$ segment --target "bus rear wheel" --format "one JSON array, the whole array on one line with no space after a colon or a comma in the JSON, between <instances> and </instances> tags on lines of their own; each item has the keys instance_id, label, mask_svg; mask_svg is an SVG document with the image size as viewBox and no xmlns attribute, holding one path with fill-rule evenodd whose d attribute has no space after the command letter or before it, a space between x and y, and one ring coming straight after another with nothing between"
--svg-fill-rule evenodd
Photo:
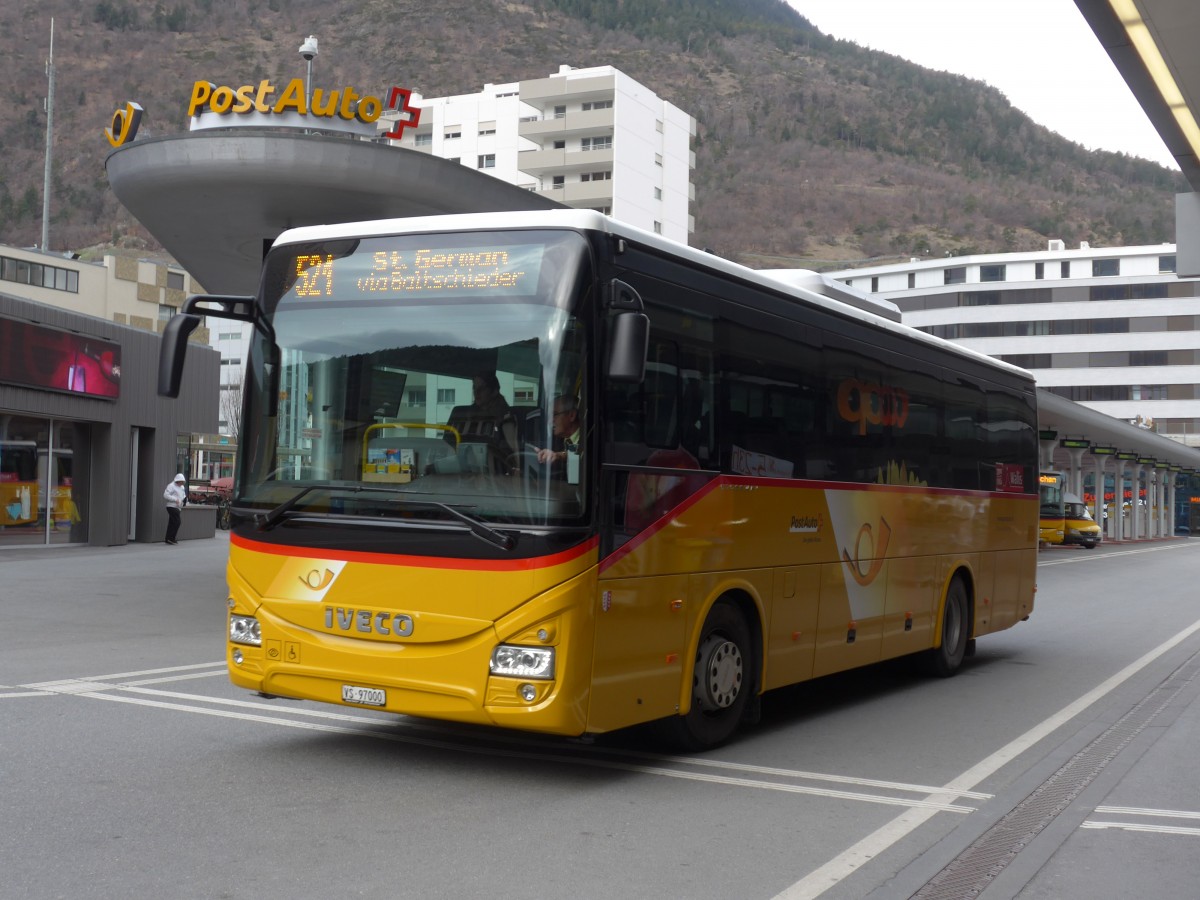
<instances>
[{"instance_id":1,"label":"bus rear wheel","mask_svg":"<svg viewBox=\"0 0 1200 900\"><path fill-rule=\"evenodd\" d=\"M970 636L970 601L967 588L962 578L956 576L951 583L946 596L941 625L941 642L939 646L926 651L924 662L929 673L941 677L949 677L959 669L966 653Z\"/></svg>"},{"instance_id":2,"label":"bus rear wheel","mask_svg":"<svg viewBox=\"0 0 1200 900\"><path fill-rule=\"evenodd\" d=\"M754 690L754 666L753 647L745 618L733 604L719 601L709 613L702 630L693 666L691 705L688 713L665 721L668 741L677 747L688 750L701 750L721 745L733 735L741 723Z\"/></svg>"}]
</instances>

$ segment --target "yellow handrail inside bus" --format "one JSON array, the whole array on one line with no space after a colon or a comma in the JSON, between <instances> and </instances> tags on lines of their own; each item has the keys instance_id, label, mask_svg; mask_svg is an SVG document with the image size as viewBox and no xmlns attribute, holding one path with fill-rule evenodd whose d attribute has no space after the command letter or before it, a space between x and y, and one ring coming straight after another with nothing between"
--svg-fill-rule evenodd
<instances>
[{"instance_id":1,"label":"yellow handrail inside bus","mask_svg":"<svg viewBox=\"0 0 1200 900\"><path fill-rule=\"evenodd\" d=\"M461 434L458 429L447 424L442 424L422 422L392 422L390 423L378 423L368 426L364 433L362 449L361 465L360 472L365 472L368 461L368 445L372 432L385 429L406 428L434 429L451 433L454 437L455 447L461 442Z\"/></svg>"}]
</instances>

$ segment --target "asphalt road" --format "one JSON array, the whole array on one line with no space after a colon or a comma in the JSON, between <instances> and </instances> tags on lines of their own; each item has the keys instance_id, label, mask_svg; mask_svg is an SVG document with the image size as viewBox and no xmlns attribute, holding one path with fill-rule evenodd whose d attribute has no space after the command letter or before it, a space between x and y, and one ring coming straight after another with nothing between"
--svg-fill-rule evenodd
<instances>
[{"instance_id":1,"label":"asphalt road","mask_svg":"<svg viewBox=\"0 0 1200 900\"><path fill-rule=\"evenodd\" d=\"M761 725L721 750L691 758L655 753L635 731L584 743L443 725L354 709L260 698L229 686L223 668L225 537L180 544L0 551L0 898L614 897L645 898L1074 898L1191 897L1200 894L1200 785L1194 762L1200 734L1200 540L1042 551L1036 611L1028 623L978 642L978 653L955 679L930 679L897 662L768 694Z\"/></svg>"}]
</instances>

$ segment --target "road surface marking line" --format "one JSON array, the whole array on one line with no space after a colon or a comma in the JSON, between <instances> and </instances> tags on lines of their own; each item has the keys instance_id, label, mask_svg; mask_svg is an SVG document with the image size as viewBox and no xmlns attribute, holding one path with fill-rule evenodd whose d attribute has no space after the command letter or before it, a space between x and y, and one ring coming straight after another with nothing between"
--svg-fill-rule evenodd
<instances>
[{"instance_id":1,"label":"road surface marking line","mask_svg":"<svg viewBox=\"0 0 1200 900\"><path fill-rule=\"evenodd\" d=\"M973 788L1005 765L1111 692L1161 656L1200 630L1200 620L1145 654L1093 689L961 774L946 785L944 790ZM778 894L775 900L811 900L839 883L933 817L935 810L911 808Z\"/></svg>"},{"instance_id":2,"label":"road surface marking line","mask_svg":"<svg viewBox=\"0 0 1200 900\"><path fill-rule=\"evenodd\" d=\"M715 784L889 805L896 805L928 811L930 815L939 811L965 814L976 811L974 807L929 800L899 798L705 774L596 759L504 749L483 745L475 746L381 731L199 707L103 692L86 692L78 695L94 699L179 711L307 730L349 735L494 757L499 756L654 775ZM390 724L380 720L381 726Z\"/></svg>"},{"instance_id":3,"label":"road surface marking line","mask_svg":"<svg viewBox=\"0 0 1200 900\"><path fill-rule=\"evenodd\" d=\"M1200 828L1191 828L1179 826L1162 826L1139 823L1130 823L1087 820L1080 827L1084 829L1097 830L1115 829L1134 832L1195 836L1200 836Z\"/></svg>"}]
</instances>

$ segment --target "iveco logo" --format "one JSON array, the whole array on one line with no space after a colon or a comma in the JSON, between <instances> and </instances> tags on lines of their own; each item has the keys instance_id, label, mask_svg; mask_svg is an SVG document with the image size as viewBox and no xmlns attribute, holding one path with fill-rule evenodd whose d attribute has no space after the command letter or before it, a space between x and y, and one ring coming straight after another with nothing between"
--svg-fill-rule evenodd
<instances>
[{"instance_id":1,"label":"iveco logo","mask_svg":"<svg viewBox=\"0 0 1200 900\"><path fill-rule=\"evenodd\" d=\"M355 631L368 634L376 634L401 637L408 637L413 634L414 621L411 615L401 613L393 614L389 612L326 606L325 611L325 628L332 630L336 627L343 631Z\"/></svg>"},{"instance_id":2,"label":"iveco logo","mask_svg":"<svg viewBox=\"0 0 1200 900\"><path fill-rule=\"evenodd\" d=\"M305 586L314 591L321 591L328 587L332 582L335 576L331 570L325 569L323 573L316 569L312 569L306 576L299 577L299 579Z\"/></svg>"}]
</instances>

